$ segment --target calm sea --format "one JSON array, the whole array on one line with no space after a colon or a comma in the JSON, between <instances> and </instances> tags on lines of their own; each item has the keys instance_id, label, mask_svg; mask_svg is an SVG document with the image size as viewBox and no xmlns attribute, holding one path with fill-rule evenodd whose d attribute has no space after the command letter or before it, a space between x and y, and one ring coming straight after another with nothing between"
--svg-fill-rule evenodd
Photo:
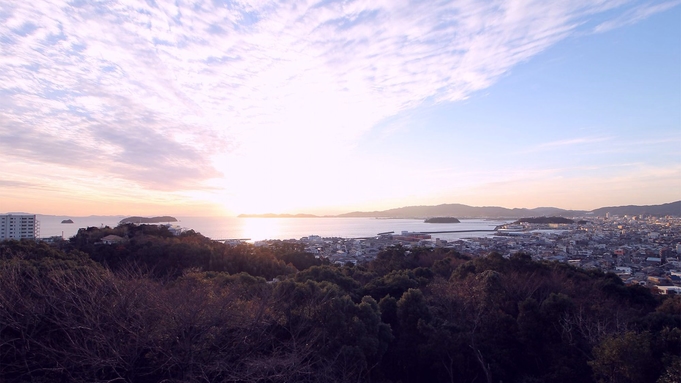
<instances>
[{"instance_id":1,"label":"calm sea","mask_svg":"<svg viewBox=\"0 0 681 383\"><path fill-rule=\"evenodd\" d=\"M267 239L297 239L311 235L326 237L354 238L375 236L379 233L393 231L398 234L402 231L427 232L432 231L475 230L492 230L498 225L511 221L502 220L466 219L457 224L428 224L419 219L336 218L245 218L223 217L176 217L180 222L173 223L187 229L191 229L213 239L248 239L252 241ZM53 216L37 215L41 225L40 237L61 236L68 238L76 234L79 228L95 226L100 227L104 226L115 227L124 216L101 216L79 217ZM449 240L487 236L493 233L483 232L448 233L434 234L431 237ZM62 224L61 221L67 219L73 220L74 224Z\"/></svg>"}]
</instances>

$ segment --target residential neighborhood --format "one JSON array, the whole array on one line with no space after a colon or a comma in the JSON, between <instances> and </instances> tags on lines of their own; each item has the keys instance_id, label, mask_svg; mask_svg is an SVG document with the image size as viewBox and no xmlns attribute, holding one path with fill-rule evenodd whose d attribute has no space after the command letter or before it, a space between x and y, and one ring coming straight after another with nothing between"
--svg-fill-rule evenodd
<instances>
[{"instance_id":1,"label":"residential neighborhood","mask_svg":"<svg viewBox=\"0 0 681 383\"><path fill-rule=\"evenodd\" d=\"M520 223L500 227L494 235L449 241L417 233L383 234L368 238L349 238L310 236L284 242L302 243L308 252L337 264L359 264L370 261L382 250L388 247L399 245L407 247L441 247L455 250L462 254L477 258L495 251L509 258L512 253L522 252L537 260L564 262L577 267L617 273L626 284L638 284L656 288L660 294L671 292L681 293L681 217L662 217L624 216L620 217L597 217L582 219L573 224L542 224ZM255 246L268 246L281 240L256 241Z\"/></svg>"}]
</instances>

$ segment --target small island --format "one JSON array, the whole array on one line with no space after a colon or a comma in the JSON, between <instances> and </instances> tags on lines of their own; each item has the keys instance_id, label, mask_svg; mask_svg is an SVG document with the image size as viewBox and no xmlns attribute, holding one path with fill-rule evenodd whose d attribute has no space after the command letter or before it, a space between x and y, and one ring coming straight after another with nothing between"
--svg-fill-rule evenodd
<instances>
[{"instance_id":1,"label":"small island","mask_svg":"<svg viewBox=\"0 0 681 383\"><path fill-rule=\"evenodd\" d=\"M69 219L64 219L66 220L62 220L61 223L64 224L73 224L74 222L73 220Z\"/></svg>"},{"instance_id":2,"label":"small island","mask_svg":"<svg viewBox=\"0 0 681 383\"><path fill-rule=\"evenodd\" d=\"M176 218L170 216L150 217L140 217L135 216L129 217L124 219L119 222L119 224L126 224L130 223L137 224L153 224L171 222L177 222Z\"/></svg>"},{"instance_id":3,"label":"small island","mask_svg":"<svg viewBox=\"0 0 681 383\"><path fill-rule=\"evenodd\" d=\"M460 223L460 222L457 218L451 217L431 217L433 218L429 218L424 221L426 223Z\"/></svg>"},{"instance_id":4,"label":"small island","mask_svg":"<svg viewBox=\"0 0 681 383\"><path fill-rule=\"evenodd\" d=\"M554 217L542 217L522 218L515 222L515 224L520 223L547 224L571 224L575 222L570 219L562 217L552 216Z\"/></svg>"}]
</instances>

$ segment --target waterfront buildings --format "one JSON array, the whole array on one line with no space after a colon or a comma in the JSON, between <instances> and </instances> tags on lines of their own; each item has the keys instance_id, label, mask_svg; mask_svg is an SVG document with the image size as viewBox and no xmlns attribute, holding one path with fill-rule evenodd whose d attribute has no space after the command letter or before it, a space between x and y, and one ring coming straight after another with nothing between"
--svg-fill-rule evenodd
<instances>
[{"instance_id":1,"label":"waterfront buildings","mask_svg":"<svg viewBox=\"0 0 681 383\"><path fill-rule=\"evenodd\" d=\"M3 215L0 215L0 240L13 239L19 240L22 239L38 239L40 234L39 229L39 222L36 217L36 215L14 214L7 214Z\"/></svg>"},{"instance_id":2,"label":"waterfront buildings","mask_svg":"<svg viewBox=\"0 0 681 383\"><path fill-rule=\"evenodd\" d=\"M287 241L304 245L305 251L319 257L327 258L330 262L343 265L348 263L359 264L370 261L381 251L391 246L399 245L407 247L434 247L450 249L471 257L482 257L494 251L507 258L515 253L522 252L539 261L552 261L565 263L582 268L617 274L625 284L637 284L645 286L661 294L681 293L681 217L623 217L611 216L607 219L594 217L571 224L555 225L526 223L513 228L519 231L499 231L493 236L474 237L450 241L384 233L372 238L323 238L317 235ZM264 246L281 241L275 240L256 243Z\"/></svg>"}]
</instances>

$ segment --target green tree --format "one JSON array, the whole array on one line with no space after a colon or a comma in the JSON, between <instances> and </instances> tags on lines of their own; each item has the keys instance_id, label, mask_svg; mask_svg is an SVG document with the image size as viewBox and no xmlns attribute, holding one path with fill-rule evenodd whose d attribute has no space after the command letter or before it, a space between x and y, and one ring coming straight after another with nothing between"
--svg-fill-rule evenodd
<instances>
[{"instance_id":1,"label":"green tree","mask_svg":"<svg viewBox=\"0 0 681 383\"><path fill-rule=\"evenodd\" d=\"M594 359L588 363L593 369L594 377L599 383L636 383L655 382L656 378L653 367L654 363L651 347L650 333L627 332L619 335L608 336L598 345L593 349Z\"/></svg>"}]
</instances>

